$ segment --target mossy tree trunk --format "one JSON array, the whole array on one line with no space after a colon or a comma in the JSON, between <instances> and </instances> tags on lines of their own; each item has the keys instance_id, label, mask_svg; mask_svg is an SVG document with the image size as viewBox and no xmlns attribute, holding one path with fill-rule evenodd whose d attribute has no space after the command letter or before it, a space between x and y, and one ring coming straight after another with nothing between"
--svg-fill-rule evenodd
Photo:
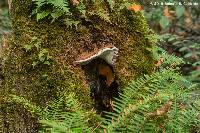
<instances>
[{"instance_id":1,"label":"mossy tree trunk","mask_svg":"<svg viewBox=\"0 0 200 133\"><path fill-rule=\"evenodd\" d=\"M50 101L64 93L75 93L76 98L77 98L86 110L91 110L93 106L93 102L90 93L90 86L87 72L79 65L74 65L74 62L80 53L87 52L104 47L109 45L113 45L119 49L119 56L113 68L119 88L123 88L125 86L132 80L143 74L152 72L154 64L154 60L151 50L154 44L154 40L145 20L142 13L128 10L126 7L120 9L121 5L123 5L123 0L116 0L113 11L109 11L107 3L100 0L96 0L95 3L86 5L87 10L95 12L98 12L101 8L108 12L109 18L109 22L94 14L89 16L89 20L81 19L81 21L76 28L70 28L58 20L52 23L47 19L37 22L35 18L31 14L34 7L32 0L13 0L11 8L12 26L13 33L4 49L4 54L1 58L2 62L2 74L4 78L2 83L0 92L2 97L0 98L1 108L1 124L1 131L10 133L12 132L29 133L37 131L37 118L35 118L27 112L27 110L20 106L8 101L9 95L13 94L24 97L40 106L45 107ZM27 50L29 45L34 45L31 50Z\"/></svg>"}]
</instances>

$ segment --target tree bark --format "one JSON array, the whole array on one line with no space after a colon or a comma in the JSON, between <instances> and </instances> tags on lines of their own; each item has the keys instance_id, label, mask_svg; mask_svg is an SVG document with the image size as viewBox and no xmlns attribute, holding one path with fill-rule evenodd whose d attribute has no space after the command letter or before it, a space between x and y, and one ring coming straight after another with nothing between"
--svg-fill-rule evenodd
<instances>
[{"instance_id":1,"label":"tree bark","mask_svg":"<svg viewBox=\"0 0 200 133\"><path fill-rule=\"evenodd\" d=\"M42 107L45 107L50 101L64 93L75 93L76 97L87 111L93 108L94 104L90 95L91 82L97 79L92 77L94 73L90 75L91 68L99 61L94 61L88 66L74 65L74 62L81 53L85 53L93 51L95 49L100 49L111 45L117 47L119 50L118 56L115 65L111 66L117 83L121 92L123 87L127 85L130 81L135 79L143 74L151 73L154 66L154 61L152 52L148 49L152 49L154 45L153 33L150 31L142 13L131 11L126 8L119 11L118 10L123 1L121 0L116 0L114 9L111 13L107 8L111 23L104 20L94 15L89 17L90 21L83 20L78 26L77 29L73 28L69 28L59 21L51 23L46 19L36 23L34 16L30 17L33 7L33 2L30 0L14 0L11 5L12 27L13 32L4 51L2 70L2 74L4 78L0 92L3 97L0 98L1 108L1 125L3 133L10 132L28 133L37 132L38 127L37 122L37 118L32 116L28 111L21 106L7 101L10 94L13 94L24 97ZM33 62L38 61L38 56L43 49L47 50L47 54L51 55L50 65L39 63L33 68ZM40 50L34 49L30 51L26 51L25 46L33 42L40 43ZM100 0L96 0L95 6L91 7L88 5L86 6L90 12L97 9L93 7L102 7L102 3ZM32 38L36 38L34 42ZM93 71L97 71L96 67Z\"/></svg>"}]
</instances>

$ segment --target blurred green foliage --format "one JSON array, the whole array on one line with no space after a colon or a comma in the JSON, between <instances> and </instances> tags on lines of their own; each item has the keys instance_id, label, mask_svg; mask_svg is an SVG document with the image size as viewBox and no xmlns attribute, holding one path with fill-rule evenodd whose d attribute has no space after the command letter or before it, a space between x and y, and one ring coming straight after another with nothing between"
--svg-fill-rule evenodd
<instances>
[{"instance_id":1,"label":"blurred green foliage","mask_svg":"<svg viewBox=\"0 0 200 133\"><path fill-rule=\"evenodd\" d=\"M195 82L200 83L200 36L200 19L199 14L200 16L200 10L199 6L190 6L184 5L180 6L178 5L172 6L157 5L153 6L144 6L145 11L144 9L145 16L151 28L161 35L163 42L159 42L169 53L173 53L178 56L183 58L186 63L182 65L182 73L190 80ZM170 2L174 2L173 0Z\"/></svg>"}]
</instances>

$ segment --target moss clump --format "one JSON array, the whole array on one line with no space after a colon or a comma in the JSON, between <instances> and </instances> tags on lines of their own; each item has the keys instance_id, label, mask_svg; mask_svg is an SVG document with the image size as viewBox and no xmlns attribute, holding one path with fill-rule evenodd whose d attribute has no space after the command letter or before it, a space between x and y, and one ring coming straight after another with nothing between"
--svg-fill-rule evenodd
<instances>
[{"instance_id":1,"label":"moss clump","mask_svg":"<svg viewBox=\"0 0 200 133\"><path fill-rule=\"evenodd\" d=\"M142 14L130 11L125 7L118 9L124 4L121 0L117 1L113 11L111 12L106 4L97 0L91 7L90 4L86 4L87 11L96 12L103 10L109 13L109 22L103 19L97 14L89 14L87 19L82 19L76 29L71 29L58 20L57 22L51 23L47 20L36 22L34 18L29 18L33 5L31 0L17 0L13 2L12 11L13 37L10 39L8 48L5 50L4 57L5 61L2 69L4 78L3 84L1 87L1 92L4 98L11 94L15 94L24 97L40 106L45 106L50 101L58 97L63 93L69 93L74 92L76 97L86 110L91 110L93 104L90 95L89 83L84 72L81 68L81 66L75 66L73 62L74 62L80 53L92 51L97 48L101 48L109 45L113 45L119 48L119 57L114 68L120 86L122 87L128 84L131 80L136 78L144 73L149 73L152 71L154 64L153 65L154 60L151 53L146 49L152 48L153 44L149 35L151 33ZM11 126L14 121L10 119L25 119L20 114L24 114L19 110L15 116L8 117L9 119L5 119ZM0 99L0 103L4 103L4 110L6 110L9 105L7 106L6 101ZM19 132L29 124L23 124L22 127L15 131ZM28 51L26 47L32 45ZM5 111L3 115L4 115L8 112ZM9 127L3 126L4 129ZM45 49L46 53L42 53ZM44 62L48 60L48 64ZM33 66L34 62L38 62ZM31 123L35 123L34 119Z\"/></svg>"}]
</instances>

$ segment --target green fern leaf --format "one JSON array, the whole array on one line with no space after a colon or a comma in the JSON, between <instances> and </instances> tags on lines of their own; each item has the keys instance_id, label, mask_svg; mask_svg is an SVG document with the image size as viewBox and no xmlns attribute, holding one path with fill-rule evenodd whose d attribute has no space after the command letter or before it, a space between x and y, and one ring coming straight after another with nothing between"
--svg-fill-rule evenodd
<instances>
[{"instance_id":1,"label":"green fern leaf","mask_svg":"<svg viewBox=\"0 0 200 133\"><path fill-rule=\"evenodd\" d=\"M67 13L69 13L70 12L68 6L68 2L65 0L47 0L47 4L52 4L54 7L59 8L66 12Z\"/></svg>"},{"instance_id":2,"label":"green fern leaf","mask_svg":"<svg viewBox=\"0 0 200 133\"><path fill-rule=\"evenodd\" d=\"M50 14L47 12L40 12L42 13L37 13L37 17L36 15L37 22L38 21L48 16Z\"/></svg>"},{"instance_id":3,"label":"green fern leaf","mask_svg":"<svg viewBox=\"0 0 200 133\"><path fill-rule=\"evenodd\" d=\"M111 10L113 10L114 5L114 1L112 0L106 0Z\"/></svg>"}]
</instances>

